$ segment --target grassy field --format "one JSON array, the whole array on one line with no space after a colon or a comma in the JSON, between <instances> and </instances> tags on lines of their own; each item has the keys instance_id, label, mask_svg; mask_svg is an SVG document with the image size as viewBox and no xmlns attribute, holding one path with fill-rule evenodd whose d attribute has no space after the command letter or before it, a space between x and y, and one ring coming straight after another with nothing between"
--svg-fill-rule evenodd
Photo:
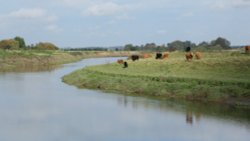
<instances>
[{"instance_id":1,"label":"grassy field","mask_svg":"<svg viewBox=\"0 0 250 141\"><path fill-rule=\"evenodd\" d=\"M25 71L31 69L39 70L43 68L43 67L54 66L72 62L77 61L78 61L84 58L97 57L121 56L126 56L130 53L126 52L112 52L92 51L87 51L81 52L77 51L67 52L63 51L39 50L1 50L0 48L0 72L21 71Z\"/></svg>"},{"instance_id":2,"label":"grassy field","mask_svg":"<svg viewBox=\"0 0 250 141\"><path fill-rule=\"evenodd\" d=\"M68 75L63 77L63 81L69 84L82 88L100 89L106 91L112 91L130 95L140 95L153 97L168 98L183 99L225 103L237 105L245 105L250 106L250 55L241 53L236 51L224 51L218 52L202 53L202 60L193 60L189 62L185 60L185 52L177 52L171 53L168 59L162 60L156 60L153 58L141 59L135 62L128 60L128 68L122 68L122 65L115 63L89 67L74 72Z\"/></svg>"}]
</instances>

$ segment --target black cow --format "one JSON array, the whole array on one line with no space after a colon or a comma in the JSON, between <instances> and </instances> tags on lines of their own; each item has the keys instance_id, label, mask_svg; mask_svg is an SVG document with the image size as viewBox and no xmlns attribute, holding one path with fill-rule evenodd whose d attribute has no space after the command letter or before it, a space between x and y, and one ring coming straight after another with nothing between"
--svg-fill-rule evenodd
<instances>
[{"instance_id":1,"label":"black cow","mask_svg":"<svg viewBox=\"0 0 250 141\"><path fill-rule=\"evenodd\" d=\"M139 60L139 55L132 55L131 57L133 62L134 61Z\"/></svg>"},{"instance_id":2,"label":"black cow","mask_svg":"<svg viewBox=\"0 0 250 141\"><path fill-rule=\"evenodd\" d=\"M191 50L191 47L187 46L189 47L186 47L185 51L188 52L192 51Z\"/></svg>"},{"instance_id":3,"label":"black cow","mask_svg":"<svg viewBox=\"0 0 250 141\"><path fill-rule=\"evenodd\" d=\"M128 66L128 64L125 60L123 68L127 68Z\"/></svg>"},{"instance_id":4,"label":"black cow","mask_svg":"<svg viewBox=\"0 0 250 141\"><path fill-rule=\"evenodd\" d=\"M162 53L158 53L160 52L156 53L156 59L162 59Z\"/></svg>"}]
</instances>

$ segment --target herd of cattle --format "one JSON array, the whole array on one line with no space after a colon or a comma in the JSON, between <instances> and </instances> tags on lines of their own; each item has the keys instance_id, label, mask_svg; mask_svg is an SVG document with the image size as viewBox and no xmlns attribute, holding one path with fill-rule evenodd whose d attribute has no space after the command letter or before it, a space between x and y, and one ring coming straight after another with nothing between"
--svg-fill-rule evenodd
<instances>
[{"instance_id":1,"label":"herd of cattle","mask_svg":"<svg viewBox=\"0 0 250 141\"><path fill-rule=\"evenodd\" d=\"M185 58L186 56L186 61L191 61L195 56L195 59L200 60L202 56L201 52L195 51L197 52L192 53L190 47L187 47L185 51L186 51ZM152 54L144 53L146 54L140 55L131 55L129 58L133 61L139 60L139 58L144 58L142 59L151 58L152 56ZM164 53L158 52L155 55L155 59L165 59L169 58L169 53L167 52ZM119 64L123 64L124 65L123 68L127 68L128 67L128 63L125 61L121 59L117 60L118 65ZM247 54L249 53L250 55L250 46L245 46L245 53Z\"/></svg>"},{"instance_id":2,"label":"herd of cattle","mask_svg":"<svg viewBox=\"0 0 250 141\"><path fill-rule=\"evenodd\" d=\"M189 61L191 61L193 58L194 55L197 60L201 59L201 53L199 52L195 52L194 54L191 52L186 52L185 57L186 55L186 60ZM144 59L148 58L152 58L152 55L150 54L146 53L142 55L132 55L128 58L131 59L133 61L139 60L139 58L143 58ZM167 52L163 53L157 52L155 56L155 59L168 59L169 57L169 53ZM128 63L125 61L121 59L117 60L118 65L119 64L123 64L124 65L123 68L127 68L128 67Z\"/></svg>"}]
</instances>

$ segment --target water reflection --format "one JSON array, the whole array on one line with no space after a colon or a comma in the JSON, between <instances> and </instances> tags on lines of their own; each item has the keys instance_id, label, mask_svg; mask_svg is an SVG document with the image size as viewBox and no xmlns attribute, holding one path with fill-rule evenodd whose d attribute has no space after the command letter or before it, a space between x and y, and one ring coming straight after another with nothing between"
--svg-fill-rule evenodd
<instances>
[{"instance_id":1,"label":"water reflection","mask_svg":"<svg viewBox=\"0 0 250 141\"><path fill-rule=\"evenodd\" d=\"M61 77L77 69L93 64L99 64L113 62L118 58L100 58L98 59L87 59L77 63L64 65L62 68L49 71L24 73L0 73L0 141L80 141L84 140L91 141L157 141L194 141L198 140L207 141L219 141L223 140L232 141L236 140L247 141L250 139L250 127L249 123L250 115L250 111L246 109L238 109L234 107L222 106L223 105L192 103L183 101L150 99L141 97L134 97L116 94L105 93L97 91L78 89L61 82Z\"/></svg>"},{"instance_id":2,"label":"water reflection","mask_svg":"<svg viewBox=\"0 0 250 141\"><path fill-rule=\"evenodd\" d=\"M5 73L16 72L39 72L48 71L52 71L61 67L63 66L60 65L30 65L26 66L21 66L14 68L11 69L10 67L8 70L3 70L2 73L5 72Z\"/></svg>"},{"instance_id":3,"label":"water reflection","mask_svg":"<svg viewBox=\"0 0 250 141\"><path fill-rule=\"evenodd\" d=\"M250 129L250 109L238 108L232 106L217 104L211 104L207 103L207 104L202 103L185 101L177 100L159 100L144 98L140 98L138 101L138 97L129 97L125 95L126 96L119 96L117 99L118 104L127 108L130 107L134 109L142 108L145 109L150 109L159 110L162 112L166 112L173 111L178 112L185 113L185 118L184 118L187 124L191 125L195 123L195 124L199 124L200 120L204 117L213 117L220 118L224 120L236 121L242 124L243 123L249 126Z\"/></svg>"},{"instance_id":4,"label":"water reflection","mask_svg":"<svg viewBox=\"0 0 250 141\"><path fill-rule=\"evenodd\" d=\"M191 124L192 126L193 122L193 116L192 111L187 111L186 114L186 122L187 124Z\"/></svg>"}]
</instances>

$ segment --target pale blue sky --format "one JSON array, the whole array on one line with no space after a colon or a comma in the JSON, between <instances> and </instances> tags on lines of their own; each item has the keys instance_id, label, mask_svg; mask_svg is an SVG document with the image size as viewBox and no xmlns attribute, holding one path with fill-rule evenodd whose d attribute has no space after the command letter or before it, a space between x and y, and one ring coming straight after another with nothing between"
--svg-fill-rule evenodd
<instances>
[{"instance_id":1,"label":"pale blue sky","mask_svg":"<svg viewBox=\"0 0 250 141\"><path fill-rule=\"evenodd\" d=\"M189 40L198 43L202 41L210 41L220 36L230 40L232 45L243 45L250 44L250 0L7 0L0 0L1 4L0 13L0 39L12 38L16 36L20 36L24 38L28 44L47 41L55 43L58 47L75 47L98 46L110 46L123 45L129 43L139 45L154 42L158 44L165 44L177 40Z\"/></svg>"}]
</instances>

